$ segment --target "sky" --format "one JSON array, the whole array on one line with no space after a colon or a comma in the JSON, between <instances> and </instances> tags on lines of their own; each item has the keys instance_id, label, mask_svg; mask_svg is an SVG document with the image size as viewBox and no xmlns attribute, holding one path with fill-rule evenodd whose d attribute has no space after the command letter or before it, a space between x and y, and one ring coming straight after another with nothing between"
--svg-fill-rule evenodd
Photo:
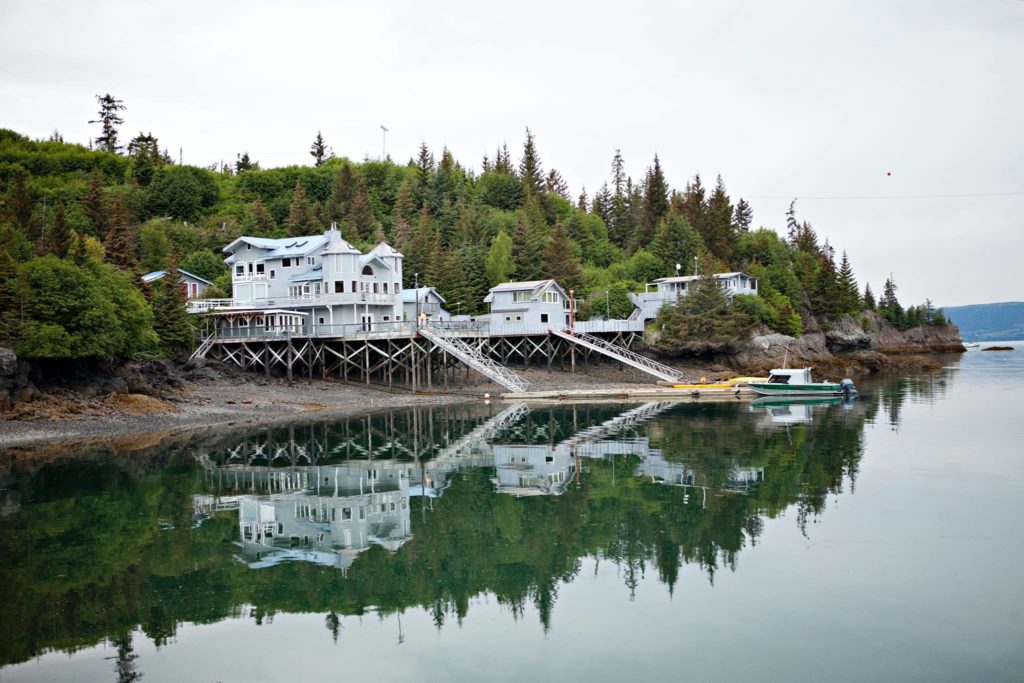
<instances>
[{"instance_id":1,"label":"sky","mask_svg":"<svg viewBox=\"0 0 1024 683\"><path fill-rule=\"evenodd\" d=\"M438 155L445 145L464 166L475 167L505 141L518 159L526 126L534 133L544 168L558 168L575 197L584 186L591 195L608 178L615 149L620 149L631 177L641 179L656 153L671 185L680 188L698 172L707 186L720 174L733 200L746 197L754 209L754 225L783 231L788 203L840 252L847 251L859 280L878 292L891 273L904 305L930 300L942 306L1024 299L1024 0L845 1L561 3L355 2L69 2L0 0L0 125L38 139L58 129L66 140L85 143L95 134L95 95L109 92L125 102L123 137L150 131L187 164L230 162L245 150L264 167L313 162L307 150L319 129L336 154L358 160L382 155L382 125L387 126L386 154L404 163L424 141Z\"/></svg>"}]
</instances>

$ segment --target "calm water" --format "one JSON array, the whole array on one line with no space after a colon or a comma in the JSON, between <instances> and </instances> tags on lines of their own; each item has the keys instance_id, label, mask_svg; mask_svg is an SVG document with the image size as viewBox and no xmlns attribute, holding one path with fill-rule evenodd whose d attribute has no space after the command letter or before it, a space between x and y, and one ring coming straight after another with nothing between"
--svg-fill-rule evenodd
<instances>
[{"instance_id":1,"label":"calm water","mask_svg":"<svg viewBox=\"0 0 1024 683\"><path fill-rule=\"evenodd\" d=\"M0 591L0 681L156 681L483 680L1021 680L1024 675L1024 387L1024 353L970 352L941 372L869 383L852 405L683 404L442 407L224 436L133 455L97 454L54 462L16 465L0 474Z\"/></svg>"}]
</instances>

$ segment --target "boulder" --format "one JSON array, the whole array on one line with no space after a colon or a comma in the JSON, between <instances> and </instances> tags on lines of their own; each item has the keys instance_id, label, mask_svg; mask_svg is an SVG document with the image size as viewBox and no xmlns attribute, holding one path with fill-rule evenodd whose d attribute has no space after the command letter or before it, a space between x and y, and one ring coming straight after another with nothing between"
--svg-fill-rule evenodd
<instances>
[{"instance_id":1,"label":"boulder","mask_svg":"<svg viewBox=\"0 0 1024 683\"><path fill-rule=\"evenodd\" d=\"M15 353L12 349L5 347L0 347L0 378L12 378L16 376L18 371L18 359Z\"/></svg>"},{"instance_id":2,"label":"boulder","mask_svg":"<svg viewBox=\"0 0 1024 683\"><path fill-rule=\"evenodd\" d=\"M125 394L129 393L129 387L126 381L120 377L114 377L108 379L101 384L100 391L101 393L112 394Z\"/></svg>"},{"instance_id":3,"label":"boulder","mask_svg":"<svg viewBox=\"0 0 1024 683\"><path fill-rule=\"evenodd\" d=\"M867 349L871 347L871 337L852 316L841 316L830 328L825 334L829 349L833 351L850 351L858 349Z\"/></svg>"}]
</instances>

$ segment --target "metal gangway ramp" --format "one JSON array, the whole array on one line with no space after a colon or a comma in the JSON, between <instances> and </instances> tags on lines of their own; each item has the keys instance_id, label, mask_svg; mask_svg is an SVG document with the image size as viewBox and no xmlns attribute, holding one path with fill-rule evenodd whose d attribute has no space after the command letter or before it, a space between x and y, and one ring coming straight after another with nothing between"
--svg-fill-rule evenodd
<instances>
[{"instance_id":1,"label":"metal gangway ramp","mask_svg":"<svg viewBox=\"0 0 1024 683\"><path fill-rule=\"evenodd\" d=\"M469 367L493 381L503 386L513 393L525 393L527 386L527 382L502 365L496 362L468 344L455 332L439 326L428 324L419 328L419 333L440 348L451 354Z\"/></svg>"},{"instance_id":2,"label":"metal gangway ramp","mask_svg":"<svg viewBox=\"0 0 1024 683\"><path fill-rule=\"evenodd\" d=\"M552 333L577 345L595 351L629 366L667 382L678 382L683 381L683 375L677 370L646 357L640 354L587 333L567 328L551 328Z\"/></svg>"}]
</instances>

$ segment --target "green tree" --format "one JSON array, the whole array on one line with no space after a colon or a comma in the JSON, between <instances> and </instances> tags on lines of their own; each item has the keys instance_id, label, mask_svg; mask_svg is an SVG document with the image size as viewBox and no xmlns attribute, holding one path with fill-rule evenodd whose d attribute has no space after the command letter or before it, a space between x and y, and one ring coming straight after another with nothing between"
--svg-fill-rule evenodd
<instances>
[{"instance_id":1,"label":"green tree","mask_svg":"<svg viewBox=\"0 0 1024 683\"><path fill-rule=\"evenodd\" d=\"M141 252L140 267L143 272L151 272L161 270L167 265L171 250L171 243L166 231L166 225L162 220L149 221L141 226L139 230L139 247Z\"/></svg>"},{"instance_id":2,"label":"green tree","mask_svg":"<svg viewBox=\"0 0 1024 683\"><path fill-rule=\"evenodd\" d=\"M351 163L346 159L342 163L332 182L330 195L325 207L325 217L328 222L336 222L340 224L348 213L349 207L356 195L358 185Z\"/></svg>"},{"instance_id":3,"label":"green tree","mask_svg":"<svg viewBox=\"0 0 1024 683\"><path fill-rule=\"evenodd\" d=\"M215 205L219 199L219 191L212 174L207 170L194 167L169 165L160 169L150 186L148 198L148 208L150 215L165 216L188 221L197 219L204 210Z\"/></svg>"},{"instance_id":4,"label":"green tree","mask_svg":"<svg viewBox=\"0 0 1024 683\"><path fill-rule=\"evenodd\" d=\"M861 308L859 289L853 271L846 252L843 250L838 277L839 309L839 314L850 314L858 312Z\"/></svg>"},{"instance_id":5,"label":"green tree","mask_svg":"<svg viewBox=\"0 0 1024 683\"><path fill-rule=\"evenodd\" d=\"M15 166L10 183L10 187L8 203L10 216L16 226L28 237L31 232L31 222L34 206L28 187L28 180L29 176L25 169L20 166Z\"/></svg>"},{"instance_id":6,"label":"green tree","mask_svg":"<svg viewBox=\"0 0 1024 683\"><path fill-rule=\"evenodd\" d=\"M712 273L708 272L701 275L694 285L689 295L682 300L684 309L690 313L703 315L723 311L728 307L728 298L724 290Z\"/></svg>"},{"instance_id":7,"label":"green tree","mask_svg":"<svg viewBox=\"0 0 1024 683\"><path fill-rule=\"evenodd\" d=\"M709 251L718 258L725 262L731 262L735 245L735 235L733 227L733 209L721 176L718 176L714 190L708 200L705 227L702 237Z\"/></svg>"},{"instance_id":8,"label":"green tree","mask_svg":"<svg viewBox=\"0 0 1024 683\"><path fill-rule=\"evenodd\" d=\"M180 355L189 348L192 337L191 330L186 310L187 298L178 267L178 260L176 254L172 253L166 270L166 274L160 281L153 298L154 329L160 339L163 349L172 356Z\"/></svg>"},{"instance_id":9,"label":"green tree","mask_svg":"<svg viewBox=\"0 0 1024 683\"><path fill-rule=\"evenodd\" d=\"M663 276L676 274L676 263L680 266L679 272L684 274L689 273L694 257L698 256L703 250L703 245L700 237L687 221L683 215L673 212L661 221L652 248L653 253L661 257L663 268L661 274Z\"/></svg>"},{"instance_id":10,"label":"green tree","mask_svg":"<svg viewBox=\"0 0 1024 683\"><path fill-rule=\"evenodd\" d=\"M479 244L468 244L460 249L463 271L463 276L466 286L465 298L462 302L461 313L474 315L485 311L483 300L486 296L490 286L487 268L489 251Z\"/></svg>"},{"instance_id":11,"label":"green tree","mask_svg":"<svg viewBox=\"0 0 1024 683\"><path fill-rule=\"evenodd\" d=\"M315 167L320 167L329 159L333 156L319 129L316 136L311 146L309 153L314 159L314 163Z\"/></svg>"},{"instance_id":12,"label":"green tree","mask_svg":"<svg viewBox=\"0 0 1024 683\"><path fill-rule=\"evenodd\" d=\"M487 253L485 270L487 281L490 287L509 281L515 269L515 264L512 255L513 241L502 229L492 240Z\"/></svg>"},{"instance_id":13,"label":"green tree","mask_svg":"<svg viewBox=\"0 0 1024 683\"><path fill-rule=\"evenodd\" d=\"M96 147L115 154L121 149L118 143L118 126L124 123L118 112L126 110L122 100L116 99L108 93L102 96L95 95L100 107L98 114L98 119L89 121L90 124L100 123L102 131L94 140Z\"/></svg>"},{"instance_id":14,"label":"green tree","mask_svg":"<svg viewBox=\"0 0 1024 683\"><path fill-rule=\"evenodd\" d=\"M346 225L351 227L351 232L344 237L350 241L362 241L367 239L371 236L373 227L373 214L369 199L365 182L361 178L358 183L356 194L349 205L346 220Z\"/></svg>"},{"instance_id":15,"label":"green tree","mask_svg":"<svg viewBox=\"0 0 1024 683\"><path fill-rule=\"evenodd\" d=\"M519 174L526 194L532 193L536 196L540 196L544 190L544 179L542 167L536 147L534 135L527 126L523 150L523 155L519 167Z\"/></svg>"},{"instance_id":16,"label":"green tree","mask_svg":"<svg viewBox=\"0 0 1024 683\"><path fill-rule=\"evenodd\" d=\"M866 283L862 301L862 306L864 310L875 310L877 304L869 283Z\"/></svg>"},{"instance_id":17,"label":"green tree","mask_svg":"<svg viewBox=\"0 0 1024 683\"><path fill-rule=\"evenodd\" d=\"M662 259L650 252L644 249L639 249L630 258L627 264L627 272L629 278L639 283L646 283L658 278L664 276L664 265Z\"/></svg>"},{"instance_id":18,"label":"green tree","mask_svg":"<svg viewBox=\"0 0 1024 683\"><path fill-rule=\"evenodd\" d=\"M526 211L518 211L517 217L512 236L512 252L515 265L515 278L520 281L526 281L539 280L542 274L542 265L545 248L545 241L543 236L531 225Z\"/></svg>"},{"instance_id":19,"label":"green tree","mask_svg":"<svg viewBox=\"0 0 1024 683\"><path fill-rule=\"evenodd\" d=\"M191 253L181 260L180 268L212 282L223 275L228 272L228 268L219 256L208 250L199 250Z\"/></svg>"},{"instance_id":20,"label":"green tree","mask_svg":"<svg viewBox=\"0 0 1024 683\"><path fill-rule=\"evenodd\" d=\"M633 248L647 248L653 240L659 225L668 210L668 187L657 155L655 155L652 167L648 170L644 186L642 217L639 228L633 235Z\"/></svg>"},{"instance_id":21,"label":"green tree","mask_svg":"<svg viewBox=\"0 0 1024 683\"><path fill-rule=\"evenodd\" d=\"M737 203L734 209L733 217L733 221L736 231L741 234L749 232L752 219L752 210L749 204L746 200L741 198Z\"/></svg>"},{"instance_id":22,"label":"green tree","mask_svg":"<svg viewBox=\"0 0 1024 683\"><path fill-rule=\"evenodd\" d=\"M556 280L566 291L572 289L579 290L581 282L582 268L575 254L575 249L563 224L558 220L552 230L542 257L542 273L544 277Z\"/></svg>"},{"instance_id":23,"label":"green tree","mask_svg":"<svg viewBox=\"0 0 1024 683\"><path fill-rule=\"evenodd\" d=\"M251 159L247 151L246 151L236 156L235 170L236 174L241 174L250 171L259 169L259 165L258 162Z\"/></svg>"},{"instance_id":24,"label":"green tree","mask_svg":"<svg viewBox=\"0 0 1024 683\"><path fill-rule=\"evenodd\" d=\"M307 235L315 231L313 213L304 188L300 181L296 181L292 195L286 224L287 234L293 237Z\"/></svg>"},{"instance_id":25,"label":"green tree","mask_svg":"<svg viewBox=\"0 0 1024 683\"><path fill-rule=\"evenodd\" d=\"M264 204L258 196L257 198L246 207L242 223L243 232L249 235L263 237L270 237L274 236L279 232L276 223Z\"/></svg>"},{"instance_id":26,"label":"green tree","mask_svg":"<svg viewBox=\"0 0 1024 683\"><path fill-rule=\"evenodd\" d=\"M59 202L55 211L53 222L49 229L40 239L37 253L44 255L48 253L53 254L60 258L66 257L70 246L71 236L63 203Z\"/></svg>"},{"instance_id":27,"label":"green tree","mask_svg":"<svg viewBox=\"0 0 1024 683\"><path fill-rule=\"evenodd\" d=\"M109 213L107 209L100 171L98 167L93 167L91 174L89 187L81 202L83 211L92 229L92 234L101 239L105 238L109 225Z\"/></svg>"}]
</instances>

